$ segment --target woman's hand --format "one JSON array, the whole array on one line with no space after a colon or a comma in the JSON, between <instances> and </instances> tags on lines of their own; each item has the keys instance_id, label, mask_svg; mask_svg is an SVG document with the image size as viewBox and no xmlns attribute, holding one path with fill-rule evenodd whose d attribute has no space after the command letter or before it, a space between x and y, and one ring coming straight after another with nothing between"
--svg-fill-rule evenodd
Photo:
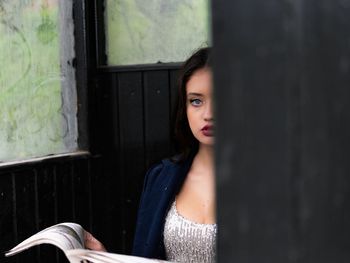
<instances>
[{"instance_id":1,"label":"woman's hand","mask_svg":"<svg viewBox=\"0 0 350 263\"><path fill-rule=\"evenodd\" d=\"M85 248L98 251L106 251L106 250L103 244L95 238L92 234L87 231L84 230L84 242Z\"/></svg>"}]
</instances>

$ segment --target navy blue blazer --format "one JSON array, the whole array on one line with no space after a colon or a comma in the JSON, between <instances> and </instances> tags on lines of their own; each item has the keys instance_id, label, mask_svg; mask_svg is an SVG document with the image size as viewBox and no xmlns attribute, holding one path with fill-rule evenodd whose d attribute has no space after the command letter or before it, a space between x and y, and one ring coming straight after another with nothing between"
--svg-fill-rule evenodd
<instances>
[{"instance_id":1,"label":"navy blue blazer","mask_svg":"<svg viewBox=\"0 0 350 263\"><path fill-rule=\"evenodd\" d=\"M143 192L141 198L138 213L133 248L133 255L151 258L165 259L165 253L163 241L163 234L165 218L170 207L181 187L192 164L193 157L190 157L181 162L174 162L168 159L166 159L157 164L150 169L145 176Z\"/></svg>"}]
</instances>

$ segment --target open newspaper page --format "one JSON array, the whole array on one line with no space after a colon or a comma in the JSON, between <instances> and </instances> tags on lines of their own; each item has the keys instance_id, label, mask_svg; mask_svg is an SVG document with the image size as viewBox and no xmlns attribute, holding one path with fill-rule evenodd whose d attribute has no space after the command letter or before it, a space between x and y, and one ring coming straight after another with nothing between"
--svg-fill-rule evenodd
<instances>
[{"instance_id":1,"label":"open newspaper page","mask_svg":"<svg viewBox=\"0 0 350 263\"><path fill-rule=\"evenodd\" d=\"M84 249L84 230L80 225L73 223L62 223L47 228L28 238L10 250L4 255L11 256L37 245L44 244L52 244L59 248L64 252L70 263L90 262L94 263L141 263L164 262L168 262L159 260L111 253L105 252L101 252Z\"/></svg>"},{"instance_id":2,"label":"open newspaper page","mask_svg":"<svg viewBox=\"0 0 350 263\"><path fill-rule=\"evenodd\" d=\"M141 257L133 256L103 252L84 249L77 249L73 250L67 251L67 257L78 262L81 261L95 263L142 263L171 262L157 259L150 259Z\"/></svg>"},{"instance_id":3,"label":"open newspaper page","mask_svg":"<svg viewBox=\"0 0 350 263\"><path fill-rule=\"evenodd\" d=\"M56 246L62 250L65 251L78 248L84 248L84 232L83 228L79 225L74 223L62 223L47 228L43 230L28 238L16 246L6 253L6 256L11 256L23 251L33 246L43 244L51 244Z\"/></svg>"},{"instance_id":4,"label":"open newspaper page","mask_svg":"<svg viewBox=\"0 0 350 263\"><path fill-rule=\"evenodd\" d=\"M21 252L34 246L42 244L50 244L54 245L62 250L66 254L67 251L74 249L80 249L84 248L84 229L80 225L73 223L62 223L47 228L43 230L28 238L10 250L4 255L11 256ZM69 259L71 263L78 263L81 261L71 260Z\"/></svg>"}]
</instances>

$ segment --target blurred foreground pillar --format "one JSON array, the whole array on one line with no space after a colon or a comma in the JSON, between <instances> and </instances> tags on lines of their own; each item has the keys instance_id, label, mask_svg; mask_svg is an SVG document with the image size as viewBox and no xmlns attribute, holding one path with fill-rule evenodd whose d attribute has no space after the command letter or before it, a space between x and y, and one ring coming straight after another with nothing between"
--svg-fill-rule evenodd
<instances>
[{"instance_id":1,"label":"blurred foreground pillar","mask_svg":"<svg viewBox=\"0 0 350 263\"><path fill-rule=\"evenodd\" d=\"M284 263L289 262L317 263L330 262L335 263L350 262L350 0L267 0L263 1L253 0L212 0L216 117L217 210L219 226L218 262Z\"/></svg>"}]
</instances>

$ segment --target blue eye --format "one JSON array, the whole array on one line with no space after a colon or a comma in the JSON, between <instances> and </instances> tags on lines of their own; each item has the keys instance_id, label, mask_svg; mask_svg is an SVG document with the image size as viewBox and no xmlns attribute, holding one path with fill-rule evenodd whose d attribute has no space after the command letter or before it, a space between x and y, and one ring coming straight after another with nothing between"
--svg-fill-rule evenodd
<instances>
[{"instance_id":1,"label":"blue eye","mask_svg":"<svg viewBox=\"0 0 350 263\"><path fill-rule=\"evenodd\" d=\"M192 105L196 107L200 106L202 103L203 102L199 99L190 99L191 106Z\"/></svg>"}]
</instances>

